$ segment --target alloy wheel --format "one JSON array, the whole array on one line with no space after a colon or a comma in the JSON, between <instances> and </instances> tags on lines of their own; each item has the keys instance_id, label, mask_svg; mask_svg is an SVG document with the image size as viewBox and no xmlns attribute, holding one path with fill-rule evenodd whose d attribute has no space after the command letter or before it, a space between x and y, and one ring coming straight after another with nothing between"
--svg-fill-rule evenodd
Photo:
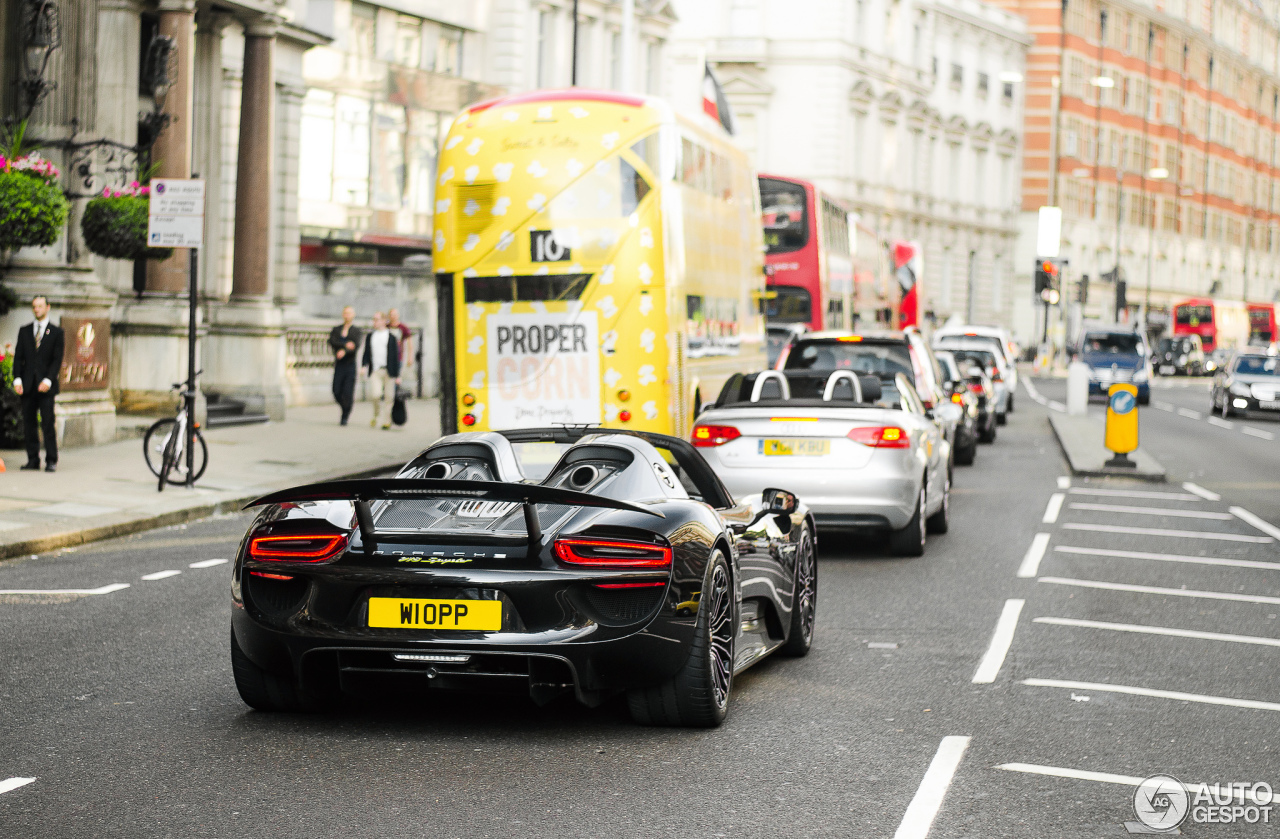
<instances>
[{"instance_id":1,"label":"alloy wheel","mask_svg":"<svg viewBox=\"0 0 1280 839\"><path fill-rule=\"evenodd\" d=\"M714 569L711 582L710 611L708 626L710 641L709 650L714 698L717 707L722 707L727 703L733 670L733 653L735 629L733 618L733 600L727 573L723 565L719 565Z\"/></svg>"}]
</instances>

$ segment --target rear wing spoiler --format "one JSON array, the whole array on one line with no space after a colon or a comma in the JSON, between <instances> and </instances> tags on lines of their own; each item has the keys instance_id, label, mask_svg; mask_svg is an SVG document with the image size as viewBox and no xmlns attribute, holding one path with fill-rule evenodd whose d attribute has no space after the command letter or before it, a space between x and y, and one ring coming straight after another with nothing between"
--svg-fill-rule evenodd
<instances>
[{"instance_id":1,"label":"rear wing spoiler","mask_svg":"<svg viewBox=\"0 0 1280 839\"><path fill-rule=\"evenodd\" d=\"M369 553L376 551L377 537L369 504L373 501L423 499L467 499L521 503L531 552L541 547L541 530L534 505L540 504L617 509L665 518L661 511L631 503L581 492L534 484L464 480L381 478L330 481L300 486L268 494L246 504L244 509L271 504L329 501L353 501L362 539Z\"/></svg>"}]
</instances>

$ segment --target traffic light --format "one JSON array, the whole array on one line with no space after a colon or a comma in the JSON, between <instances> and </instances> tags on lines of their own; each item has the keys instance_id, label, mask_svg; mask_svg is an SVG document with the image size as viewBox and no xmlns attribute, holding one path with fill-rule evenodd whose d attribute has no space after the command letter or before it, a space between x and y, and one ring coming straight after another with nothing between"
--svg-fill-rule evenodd
<instances>
[{"instance_id":1,"label":"traffic light","mask_svg":"<svg viewBox=\"0 0 1280 839\"><path fill-rule=\"evenodd\" d=\"M1083 274L1078 284L1078 292L1077 299L1080 304L1087 304L1088 300L1089 284L1089 274Z\"/></svg>"},{"instance_id":2,"label":"traffic light","mask_svg":"<svg viewBox=\"0 0 1280 839\"><path fill-rule=\"evenodd\" d=\"M1059 267L1054 261L1045 259L1037 259L1035 267L1035 292L1037 296L1042 296L1046 291L1059 289L1060 281Z\"/></svg>"}]
</instances>

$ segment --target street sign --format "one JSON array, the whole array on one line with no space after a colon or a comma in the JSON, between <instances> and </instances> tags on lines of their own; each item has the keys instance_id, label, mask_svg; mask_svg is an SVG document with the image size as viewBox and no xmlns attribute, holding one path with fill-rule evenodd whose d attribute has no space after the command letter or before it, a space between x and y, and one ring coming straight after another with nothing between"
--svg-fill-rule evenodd
<instances>
[{"instance_id":1,"label":"street sign","mask_svg":"<svg viewBox=\"0 0 1280 839\"><path fill-rule=\"evenodd\" d=\"M148 225L148 246L166 248L200 248L203 244L205 185L201 179L153 179L151 184Z\"/></svg>"},{"instance_id":2,"label":"street sign","mask_svg":"<svg viewBox=\"0 0 1280 839\"><path fill-rule=\"evenodd\" d=\"M1125 455L1138 449L1138 433L1137 388L1134 384L1118 383L1111 386L1108 391L1108 404L1105 431L1105 447L1117 455L1107 465L1131 467L1135 465Z\"/></svg>"},{"instance_id":3,"label":"street sign","mask_svg":"<svg viewBox=\"0 0 1280 839\"><path fill-rule=\"evenodd\" d=\"M1059 256L1061 245L1061 234L1062 212L1060 207L1041 206L1038 213L1037 240L1036 252L1040 257L1049 258L1054 258Z\"/></svg>"}]
</instances>

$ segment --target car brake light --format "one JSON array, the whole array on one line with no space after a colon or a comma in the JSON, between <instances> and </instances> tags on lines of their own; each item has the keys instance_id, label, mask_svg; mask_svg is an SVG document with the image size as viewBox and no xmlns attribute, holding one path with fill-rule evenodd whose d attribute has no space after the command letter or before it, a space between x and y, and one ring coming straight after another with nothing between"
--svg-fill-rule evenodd
<instances>
[{"instance_id":1,"label":"car brake light","mask_svg":"<svg viewBox=\"0 0 1280 839\"><path fill-rule=\"evenodd\" d=\"M695 447L717 447L740 437L741 433L736 427L721 425L697 425L693 432L692 441Z\"/></svg>"},{"instance_id":2,"label":"car brake light","mask_svg":"<svg viewBox=\"0 0 1280 839\"><path fill-rule=\"evenodd\" d=\"M623 541L566 538L555 540L554 553L561 561L571 565L636 568L669 568L672 564L672 549L667 546L635 542Z\"/></svg>"},{"instance_id":3,"label":"car brake light","mask_svg":"<svg viewBox=\"0 0 1280 839\"><path fill-rule=\"evenodd\" d=\"M960 404L963 402L963 395L959 392L951 394L951 400L953 403Z\"/></svg>"},{"instance_id":4,"label":"car brake light","mask_svg":"<svg viewBox=\"0 0 1280 839\"><path fill-rule=\"evenodd\" d=\"M900 427L892 426L886 427L858 427L851 430L847 435L848 439L866 446L881 448L909 448L910 440L908 432Z\"/></svg>"},{"instance_id":5,"label":"car brake light","mask_svg":"<svg viewBox=\"0 0 1280 839\"><path fill-rule=\"evenodd\" d=\"M970 391L976 394L981 394L985 391L983 385L979 382L971 382L968 386Z\"/></svg>"},{"instance_id":6,"label":"car brake light","mask_svg":"<svg viewBox=\"0 0 1280 839\"><path fill-rule=\"evenodd\" d=\"M992 368L990 372L990 376L993 382L1002 382L1003 380L1001 374L997 368Z\"/></svg>"},{"instance_id":7,"label":"car brake light","mask_svg":"<svg viewBox=\"0 0 1280 839\"><path fill-rule=\"evenodd\" d=\"M335 558L347 547L350 538L348 534L323 533L317 534L264 535L251 537L248 553L250 559L264 561L306 562L311 563L322 562Z\"/></svg>"}]
</instances>

